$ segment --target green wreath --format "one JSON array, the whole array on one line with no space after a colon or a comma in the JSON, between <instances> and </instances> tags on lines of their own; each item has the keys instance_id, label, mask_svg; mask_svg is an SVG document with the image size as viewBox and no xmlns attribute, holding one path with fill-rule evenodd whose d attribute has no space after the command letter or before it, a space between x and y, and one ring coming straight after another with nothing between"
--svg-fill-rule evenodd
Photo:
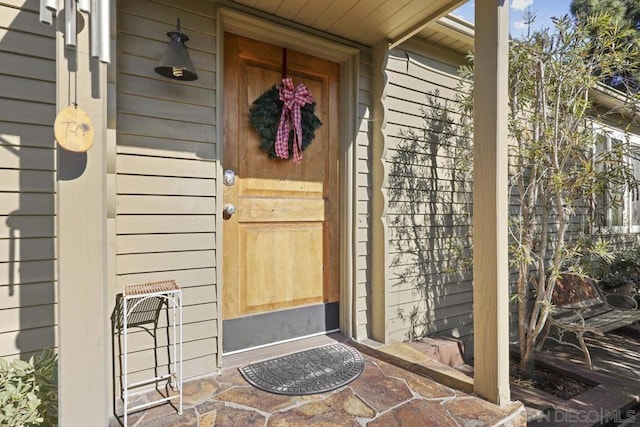
<instances>
[{"instance_id":1,"label":"green wreath","mask_svg":"<svg viewBox=\"0 0 640 427\"><path fill-rule=\"evenodd\" d=\"M249 122L259 134L261 139L260 148L264 152L268 153L269 157L277 158L275 151L275 142L282 110L284 103L279 98L279 91L275 84L272 88L266 91L252 103L249 116ZM321 120L314 114L316 104L315 101L301 107L302 142L301 147L303 151L310 145L315 136L315 130L319 128L322 124ZM289 152L293 153L293 147L294 133L292 128L289 133L288 146Z\"/></svg>"}]
</instances>

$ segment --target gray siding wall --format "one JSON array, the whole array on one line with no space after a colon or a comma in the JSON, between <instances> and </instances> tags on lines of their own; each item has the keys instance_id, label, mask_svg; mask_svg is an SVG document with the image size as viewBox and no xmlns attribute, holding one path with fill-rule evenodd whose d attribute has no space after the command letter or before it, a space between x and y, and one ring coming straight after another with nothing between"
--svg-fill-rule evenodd
<instances>
[{"instance_id":1,"label":"gray siding wall","mask_svg":"<svg viewBox=\"0 0 640 427\"><path fill-rule=\"evenodd\" d=\"M216 268L216 175L218 166L216 139L216 8L213 3L204 0L189 2L159 1L118 1L117 71L116 240L116 287L121 293L123 285L157 280L174 279L182 287L184 314L184 376L188 378L217 372L218 342L218 310ZM169 40L165 33L175 30L176 18L181 18L181 31L190 36L187 46L199 78L192 82L181 82L167 79L156 74L154 69ZM150 377L154 359L153 340L140 331L131 335L133 351L129 359L130 372L135 373L132 381ZM167 335L165 329L158 332L161 346L166 345ZM165 362L167 353L160 351L160 361Z\"/></svg>"},{"instance_id":2,"label":"gray siding wall","mask_svg":"<svg viewBox=\"0 0 640 427\"><path fill-rule=\"evenodd\" d=\"M216 229L218 149L216 142L216 60L216 5L206 1L183 3L167 1L148 2L119 2L118 7L117 103L116 222L116 269L118 290L127 284L160 279L176 279L184 291L185 377L216 373L219 344L216 255ZM369 200L371 186L369 168L370 154L371 56L363 51L359 65L356 149L357 171L356 193L357 243L355 258L357 272L356 325L359 336L366 336L369 283ZM168 41L165 33L174 29L176 17L180 17L183 31L192 39L186 43L200 78L193 82L175 82L156 75L153 70ZM130 358L131 371L142 378L148 374L153 358L152 343L141 334L134 341L135 354Z\"/></svg>"},{"instance_id":3,"label":"gray siding wall","mask_svg":"<svg viewBox=\"0 0 640 427\"><path fill-rule=\"evenodd\" d=\"M5 0L0 3L0 357L18 357L26 359L35 351L55 345L56 310L55 235L55 180L56 150L52 126L56 111L56 98L55 39L54 28L39 24L38 0Z\"/></svg>"},{"instance_id":4,"label":"gray siding wall","mask_svg":"<svg viewBox=\"0 0 640 427\"><path fill-rule=\"evenodd\" d=\"M471 214L472 192L472 156L471 141L461 133L458 99L460 88L457 67L464 62L437 60L426 51L418 49L414 43L410 48L390 51L386 71L387 84L383 100L385 111L385 184L383 189L387 204L386 218L389 229L387 247L388 271L387 318L389 340L403 340L430 334L450 336L463 339L467 355L473 352ZM602 236L618 248L637 246L639 233L606 233ZM511 338L517 341L517 303L510 306ZM569 227L567 239L577 234L583 229L582 217L575 217ZM512 194L509 207L511 215L518 212L518 202ZM516 272L511 270L511 292L515 293ZM608 123L615 128L624 127L619 123ZM577 207L587 215L587 207Z\"/></svg>"},{"instance_id":5,"label":"gray siding wall","mask_svg":"<svg viewBox=\"0 0 640 427\"><path fill-rule=\"evenodd\" d=\"M471 143L463 134L459 125L460 117L456 114L458 89L457 64L450 65L427 57L428 53L415 53L408 50L394 49L389 55L386 71L387 82L384 103L386 123L385 132L386 147L384 160L387 173L383 190L386 196L386 218L389 231L387 244L388 280L387 309L388 339L392 341L404 340L427 334L447 335L467 340L472 334L472 288L470 223L471 201Z\"/></svg>"}]
</instances>

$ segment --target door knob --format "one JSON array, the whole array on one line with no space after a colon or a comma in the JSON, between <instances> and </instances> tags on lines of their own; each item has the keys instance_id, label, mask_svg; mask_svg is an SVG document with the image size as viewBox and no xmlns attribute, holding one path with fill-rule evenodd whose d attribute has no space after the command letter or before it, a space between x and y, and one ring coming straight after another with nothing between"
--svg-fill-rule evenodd
<instances>
[{"instance_id":1,"label":"door knob","mask_svg":"<svg viewBox=\"0 0 640 427\"><path fill-rule=\"evenodd\" d=\"M236 206L230 203L226 203L223 209L223 212L228 218L236 212Z\"/></svg>"},{"instance_id":2,"label":"door knob","mask_svg":"<svg viewBox=\"0 0 640 427\"><path fill-rule=\"evenodd\" d=\"M234 185L235 181L235 173L233 170L229 169L224 171L223 178L223 183L228 186L230 186Z\"/></svg>"}]
</instances>

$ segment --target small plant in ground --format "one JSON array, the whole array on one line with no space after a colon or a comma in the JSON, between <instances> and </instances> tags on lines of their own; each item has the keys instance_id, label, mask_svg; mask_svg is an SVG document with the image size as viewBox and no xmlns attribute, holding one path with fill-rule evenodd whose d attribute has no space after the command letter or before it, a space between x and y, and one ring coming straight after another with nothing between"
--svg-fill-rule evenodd
<instances>
[{"instance_id":1,"label":"small plant in ground","mask_svg":"<svg viewBox=\"0 0 640 427\"><path fill-rule=\"evenodd\" d=\"M57 356L53 350L47 349L31 357L28 362L17 359L9 362L0 358L0 425L17 427L42 425L51 426L57 426Z\"/></svg>"}]
</instances>

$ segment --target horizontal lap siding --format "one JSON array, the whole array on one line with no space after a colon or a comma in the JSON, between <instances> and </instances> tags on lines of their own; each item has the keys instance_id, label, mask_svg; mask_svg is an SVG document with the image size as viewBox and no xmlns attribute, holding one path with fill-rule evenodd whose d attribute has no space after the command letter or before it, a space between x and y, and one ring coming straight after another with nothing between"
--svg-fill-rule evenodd
<instances>
[{"instance_id":1,"label":"horizontal lap siding","mask_svg":"<svg viewBox=\"0 0 640 427\"><path fill-rule=\"evenodd\" d=\"M370 257L370 252L371 223L370 219L371 205L371 149L372 91L372 59L370 53L362 52L360 56L360 73L358 83L359 94L358 98L356 148L355 152L356 162L356 190L357 200L355 208L356 222L356 265L355 280L356 284L355 299L357 336L362 337L367 336L368 318L370 307L368 303L371 297L371 278L369 272L371 268Z\"/></svg>"},{"instance_id":2,"label":"horizontal lap siding","mask_svg":"<svg viewBox=\"0 0 640 427\"><path fill-rule=\"evenodd\" d=\"M461 141L460 117L456 110L458 106L459 84L456 67L442 63L409 51L397 49L390 52L386 70L388 80L384 101L386 123L385 132L387 150L385 159L387 174L384 188L387 204L387 222L390 230L387 251L389 263L387 306L388 312L388 335L390 340L401 340L425 334L447 335L465 339L472 334L471 242L470 233L471 184L470 175L456 160L461 156L471 157L470 142ZM406 136L413 131L418 140L412 140Z\"/></svg>"},{"instance_id":3,"label":"horizontal lap siding","mask_svg":"<svg viewBox=\"0 0 640 427\"><path fill-rule=\"evenodd\" d=\"M53 27L39 24L38 1L7 0L0 2L0 318L0 357L19 357L26 359L34 352L47 347L55 347L56 321L55 189L56 152L52 126L56 111L55 31Z\"/></svg>"},{"instance_id":4,"label":"horizontal lap siding","mask_svg":"<svg viewBox=\"0 0 640 427\"><path fill-rule=\"evenodd\" d=\"M216 247L216 176L217 166L215 65L216 57L216 12L214 3L206 2L139 1L118 3L118 23L117 130L116 191L117 207L116 226L116 269L118 290L128 284L173 279L182 287L184 318L184 372L186 378L205 375L217 372L218 342L218 319ZM181 18L181 31L189 35L187 46L199 78L192 82L173 81L159 76L153 70L168 43L167 31L174 31L177 17ZM132 382L153 376L154 343L148 334L133 331L130 336L129 368ZM167 361L167 324L161 320L157 333L159 362L163 367Z\"/></svg>"}]
</instances>

